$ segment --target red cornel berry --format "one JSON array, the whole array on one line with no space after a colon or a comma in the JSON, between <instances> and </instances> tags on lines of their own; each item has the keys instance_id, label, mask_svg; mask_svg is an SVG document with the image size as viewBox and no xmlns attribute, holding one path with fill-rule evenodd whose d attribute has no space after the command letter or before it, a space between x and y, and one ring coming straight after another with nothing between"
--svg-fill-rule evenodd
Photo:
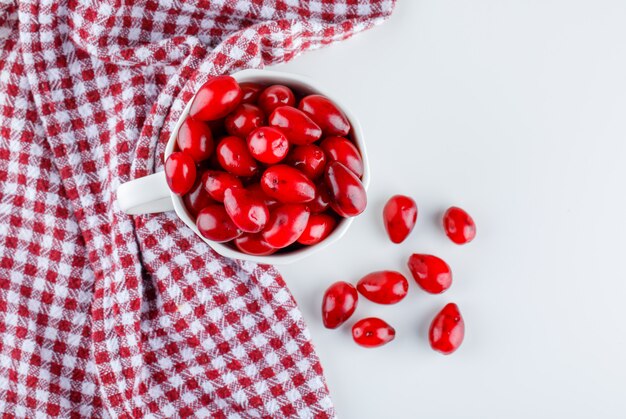
<instances>
[{"instance_id":1,"label":"red cornel berry","mask_svg":"<svg viewBox=\"0 0 626 419\"><path fill-rule=\"evenodd\" d=\"M321 148L315 145L311 144L309 145L297 146L291 150L286 159L285 162L304 173L310 180L317 180L323 173L326 162L325 154Z\"/></svg>"},{"instance_id":2,"label":"red cornel berry","mask_svg":"<svg viewBox=\"0 0 626 419\"><path fill-rule=\"evenodd\" d=\"M366 298L378 304L395 304L402 300L407 294L409 285L407 280L401 273L394 271L380 271L371 273L363 277L357 284L357 290Z\"/></svg>"},{"instance_id":3,"label":"red cornel berry","mask_svg":"<svg viewBox=\"0 0 626 419\"><path fill-rule=\"evenodd\" d=\"M235 176L227 172L216 170L207 170L203 176L203 185L210 197L219 202L224 202L224 194L227 188L243 187L241 181Z\"/></svg>"},{"instance_id":4,"label":"red cornel berry","mask_svg":"<svg viewBox=\"0 0 626 419\"><path fill-rule=\"evenodd\" d=\"M299 103L298 108L309 116L322 130L325 136L345 136L350 132L351 126L345 114L329 99L321 95L314 94L304 97Z\"/></svg>"},{"instance_id":5,"label":"red cornel berry","mask_svg":"<svg viewBox=\"0 0 626 419\"><path fill-rule=\"evenodd\" d=\"M460 208L456 207L450 207L445 213L443 219L443 225L447 236L455 243L461 245L471 242L476 237L476 226L473 219L467 212Z\"/></svg>"},{"instance_id":6,"label":"red cornel berry","mask_svg":"<svg viewBox=\"0 0 626 419\"><path fill-rule=\"evenodd\" d=\"M210 79L198 90L190 108L189 115L196 120L205 121L213 121L225 117L238 106L242 98L242 91L238 83L233 77L227 76L218 76Z\"/></svg>"},{"instance_id":7,"label":"red cornel berry","mask_svg":"<svg viewBox=\"0 0 626 419\"><path fill-rule=\"evenodd\" d=\"M213 198L209 195L204 186L204 175L197 174L195 183L189 192L183 196L183 201L185 206L194 217L204 208L214 202Z\"/></svg>"},{"instance_id":8,"label":"red cornel berry","mask_svg":"<svg viewBox=\"0 0 626 419\"><path fill-rule=\"evenodd\" d=\"M282 160L287 155L289 148L289 143L287 139L280 130L270 127L260 127L251 132L247 139L248 148L253 157L260 162L268 164L275 164Z\"/></svg>"},{"instance_id":9,"label":"red cornel berry","mask_svg":"<svg viewBox=\"0 0 626 419\"><path fill-rule=\"evenodd\" d=\"M263 239L261 234L251 234L247 233L242 235L234 240L235 246L241 251L250 255L263 256L271 255L278 250L268 245Z\"/></svg>"},{"instance_id":10,"label":"red cornel berry","mask_svg":"<svg viewBox=\"0 0 626 419\"><path fill-rule=\"evenodd\" d=\"M383 216L385 228L389 237L392 242L397 244L403 242L414 228L417 218L418 211L416 203L409 197L402 195L395 195L389 199L383 210Z\"/></svg>"},{"instance_id":11,"label":"red cornel berry","mask_svg":"<svg viewBox=\"0 0 626 419\"><path fill-rule=\"evenodd\" d=\"M196 225L201 235L210 240L217 242L225 242L236 238L242 234L242 233L233 222L222 205L214 204L206 207L199 213L196 219Z\"/></svg>"},{"instance_id":12,"label":"red cornel berry","mask_svg":"<svg viewBox=\"0 0 626 419\"><path fill-rule=\"evenodd\" d=\"M452 275L451 270L447 263L436 256L424 254L414 254L409 258L408 265L409 269L418 285L427 292L434 294L438 294L447 290L452 285Z\"/></svg>"},{"instance_id":13,"label":"red cornel berry","mask_svg":"<svg viewBox=\"0 0 626 419\"><path fill-rule=\"evenodd\" d=\"M338 281L331 285L326 291L323 297L322 306L322 317L324 326L329 329L336 329L348 320L352 315L357 307L358 299L358 294L356 289L349 283L342 281Z\"/></svg>"},{"instance_id":14,"label":"red cornel berry","mask_svg":"<svg viewBox=\"0 0 626 419\"><path fill-rule=\"evenodd\" d=\"M302 172L290 166L280 164L268 168L263 174L260 182L262 190L270 197L274 198L283 203L302 203L312 201L315 197L315 186Z\"/></svg>"},{"instance_id":15,"label":"red cornel berry","mask_svg":"<svg viewBox=\"0 0 626 419\"><path fill-rule=\"evenodd\" d=\"M187 118L183 123L179 129L177 137L177 143L179 150L191 156L197 164L198 163L209 158L213 152L214 148L213 139L210 127L206 123Z\"/></svg>"},{"instance_id":16,"label":"red cornel berry","mask_svg":"<svg viewBox=\"0 0 626 419\"><path fill-rule=\"evenodd\" d=\"M244 103L239 106L224 119L225 128L229 135L241 137L245 139L251 131L263 125L264 119L264 114L259 108L253 105Z\"/></svg>"},{"instance_id":17,"label":"red cornel berry","mask_svg":"<svg viewBox=\"0 0 626 419\"><path fill-rule=\"evenodd\" d=\"M363 347L370 348L378 347L387 344L395 338L395 329L381 319L375 317L371 317L360 320L353 325L352 330L353 340L359 345Z\"/></svg>"},{"instance_id":18,"label":"red cornel berry","mask_svg":"<svg viewBox=\"0 0 626 419\"><path fill-rule=\"evenodd\" d=\"M196 168L195 163L191 156L182 152L173 152L167 159L165 163L165 174L166 180L171 191L178 195L183 195L190 191L194 184L196 176Z\"/></svg>"},{"instance_id":19,"label":"red cornel berry","mask_svg":"<svg viewBox=\"0 0 626 419\"><path fill-rule=\"evenodd\" d=\"M457 305L453 303L449 303L435 316L430 326L429 333L429 340L431 348L447 356L457 350L463 341L465 332L465 324Z\"/></svg>"},{"instance_id":20,"label":"red cornel berry","mask_svg":"<svg viewBox=\"0 0 626 419\"><path fill-rule=\"evenodd\" d=\"M337 162L330 162L326 167L324 180L330 196L330 206L340 215L344 217L352 217L360 214L365 210L367 203L367 198L365 188L357 176L343 165Z\"/></svg>"},{"instance_id":21,"label":"red cornel berry","mask_svg":"<svg viewBox=\"0 0 626 419\"><path fill-rule=\"evenodd\" d=\"M302 234L297 241L302 244L307 245L313 245L318 243L325 239L334 229L337 223L336 219L332 216L328 214L311 214L306 227Z\"/></svg>"},{"instance_id":22,"label":"red cornel berry","mask_svg":"<svg viewBox=\"0 0 626 419\"><path fill-rule=\"evenodd\" d=\"M224 206L227 213L238 228L244 232L253 233L258 233L264 228L269 218L269 211L263 200L256 195L242 188L235 187L226 189L224 195Z\"/></svg>"},{"instance_id":23,"label":"red cornel berry","mask_svg":"<svg viewBox=\"0 0 626 419\"><path fill-rule=\"evenodd\" d=\"M303 204L283 204L272 211L271 215L266 227L262 232L262 236L266 243L275 248L283 248L295 242L303 233L307 225L309 219L310 213L309 209Z\"/></svg>"},{"instance_id":24,"label":"red cornel berry","mask_svg":"<svg viewBox=\"0 0 626 419\"><path fill-rule=\"evenodd\" d=\"M234 136L230 136L222 139L217 146L216 151L219 164L227 171L237 176L252 176L256 174L259 169L259 165L249 151L246 142L241 138Z\"/></svg>"},{"instance_id":25,"label":"red cornel berry","mask_svg":"<svg viewBox=\"0 0 626 419\"><path fill-rule=\"evenodd\" d=\"M345 138L344 137L333 137L327 137L320 143L320 147L324 152L328 161L336 161L342 164L353 172L357 177L361 177L364 172L364 164L360 154L354 143Z\"/></svg>"},{"instance_id":26,"label":"red cornel berry","mask_svg":"<svg viewBox=\"0 0 626 419\"><path fill-rule=\"evenodd\" d=\"M280 106L295 106L295 95L291 89L283 85L272 85L262 91L258 99L258 103L261 108L268 115L275 109Z\"/></svg>"},{"instance_id":27,"label":"red cornel berry","mask_svg":"<svg viewBox=\"0 0 626 419\"><path fill-rule=\"evenodd\" d=\"M313 122L305 113L295 108L287 106L281 106L276 108L268 118L268 124L281 130L290 142L297 145L303 145L310 144L320 139L322 132L318 125Z\"/></svg>"}]
</instances>

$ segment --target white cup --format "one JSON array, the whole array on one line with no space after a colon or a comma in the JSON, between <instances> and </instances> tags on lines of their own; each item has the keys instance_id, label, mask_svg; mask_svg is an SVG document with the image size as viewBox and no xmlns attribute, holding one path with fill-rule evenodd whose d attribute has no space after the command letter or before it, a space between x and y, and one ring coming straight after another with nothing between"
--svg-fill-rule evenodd
<instances>
[{"instance_id":1,"label":"white cup","mask_svg":"<svg viewBox=\"0 0 626 419\"><path fill-rule=\"evenodd\" d=\"M196 226L194 218L187 210L181 197L171 192L166 182L164 172L159 172L154 174L127 182L119 186L117 190L117 199L121 208L125 213L134 215L164 212L174 210L179 218L212 248L222 256L268 264L286 264L294 262L314 253L337 241L345 235L354 218L347 218L341 219L332 233L320 243L288 252L280 252L276 254L265 256L248 255L224 243L218 243L207 239L202 236ZM369 186L370 172L362 129L356 117L334 96L319 86L317 82L300 75L264 70L249 69L238 72L232 75L238 82L256 82L269 85L274 84L284 84L306 94L318 93L325 96L332 100L345 114L348 118L352 127L352 138L360 152L364 165L364 173L361 180L366 190ZM164 155L165 160L174 151L177 135L179 128L188 115L193 98L187 104L178 121L167 143Z\"/></svg>"}]
</instances>

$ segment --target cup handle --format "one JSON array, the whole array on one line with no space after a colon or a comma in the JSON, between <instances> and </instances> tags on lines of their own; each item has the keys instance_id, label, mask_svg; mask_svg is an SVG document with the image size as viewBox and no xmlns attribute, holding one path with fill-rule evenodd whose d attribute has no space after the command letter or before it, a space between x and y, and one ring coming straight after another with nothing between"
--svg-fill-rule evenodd
<instances>
[{"instance_id":1,"label":"cup handle","mask_svg":"<svg viewBox=\"0 0 626 419\"><path fill-rule=\"evenodd\" d=\"M117 188L117 200L123 212L133 215L164 212L174 210L174 208L169 188L166 181L164 172L160 172L147 176L124 183Z\"/></svg>"}]
</instances>

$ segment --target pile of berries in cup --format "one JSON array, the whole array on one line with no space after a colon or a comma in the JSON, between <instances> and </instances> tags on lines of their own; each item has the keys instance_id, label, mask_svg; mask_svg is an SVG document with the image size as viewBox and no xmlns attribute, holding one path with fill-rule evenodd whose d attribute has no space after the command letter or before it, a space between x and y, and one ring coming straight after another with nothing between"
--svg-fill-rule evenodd
<instances>
[{"instance_id":1,"label":"pile of berries in cup","mask_svg":"<svg viewBox=\"0 0 626 419\"><path fill-rule=\"evenodd\" d=\"M379 271L368 274L358 281L356 288L348 282L340 281L333 284L327 289L323 297L322 308L322 317L325 327L332 329L338 328L350 318L356 309L359 294L371 301L380 304L395 304L404 299L408 292L408 280L398 271ZM464 321L456 304L448 303L432 320L429 331L429 341L432 349L447 355L457 350L464 338L465 328ZM412 254L408 261L408 267L417 284L425 291L432 294L438 294L447 290L452 284L452 274L449 265L437 256L425 254ZM401 195L394 195L386 204L383 211L384 224L390 240L394 243L402 243L414 228L417 218L417 206L412 198ZM381 346L395 339L395 329L382 319L374 317L358 320L352 327L352 335L355 342L361 346L370 348ZM455 244L464 244L473 240L476 234L476 227L472 218L463 210L457 207L450 207L443 216L443 226L446 234Z\"/></svg>"},{"instance_id":2,"label":"pile of berries in cup","mask_svg":"<svg viewBox=\"0 0 626 419\"><path fill-rule=\"evenodd\" d=\"M188 211L195 219L197 228L202 236L214 242L228 242L240 251L252 255L269 255L279 251L287 251L319 243L333 231L342 217L353 217L363 212L367 203L366 193L361 180L364 169L362 158L352 139L352 128L346 115L328 98L317 94L304 95L284 85L264 85L256 83L239 83L229 75L212 78L200 88L192 102L188 116L177 132L177 148L165 161L165 176L171 191L181 196Z\"/></svg>"}]
</instances>

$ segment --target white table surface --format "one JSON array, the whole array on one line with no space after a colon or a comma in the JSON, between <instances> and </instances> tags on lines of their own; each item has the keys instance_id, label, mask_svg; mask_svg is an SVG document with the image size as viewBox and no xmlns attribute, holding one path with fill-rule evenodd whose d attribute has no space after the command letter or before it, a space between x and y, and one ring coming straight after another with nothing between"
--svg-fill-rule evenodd
<instances>
[{"instance_id":1,"label":"white table surface","mask_svg":"<svg viewBox=\"0 0 626 419\"><path fill-rule=\"evenodd\" d=\"M626 150L626 2L621 0L463 1L438 0L400 1L393 17L381 26L330 48L306 54L277 69L309 75L333 89L360 118L365 131L373 174L368 207L342 241L306 260L280 268L308 322L338 413L343 418L626 418ZM422 292L412 280L408 297L397 306L383 307L361 300L352 322L337 331L323 329L319 306L325 287L337 280L355 281L373 270L394 269L408 273L405 264L411 252L431 252L448 260L454 272L454 284L448 292L435 296ZM466 321L466 341L455 354L445 357L429 349L426 331L433 315L448 301L457 302ZM396 192L414 196L420 208L417 227L405 244L393 245L385 237L380 212L387 198ZM349 329L355 319L372 315L382 316L397 329L397 340L380 349L362 349L352 342ZM479 234L472 244L460 248L447 240L439 227L440 215L449 205L461 205L475 217Z\"/></svg>"}]
</instances>

